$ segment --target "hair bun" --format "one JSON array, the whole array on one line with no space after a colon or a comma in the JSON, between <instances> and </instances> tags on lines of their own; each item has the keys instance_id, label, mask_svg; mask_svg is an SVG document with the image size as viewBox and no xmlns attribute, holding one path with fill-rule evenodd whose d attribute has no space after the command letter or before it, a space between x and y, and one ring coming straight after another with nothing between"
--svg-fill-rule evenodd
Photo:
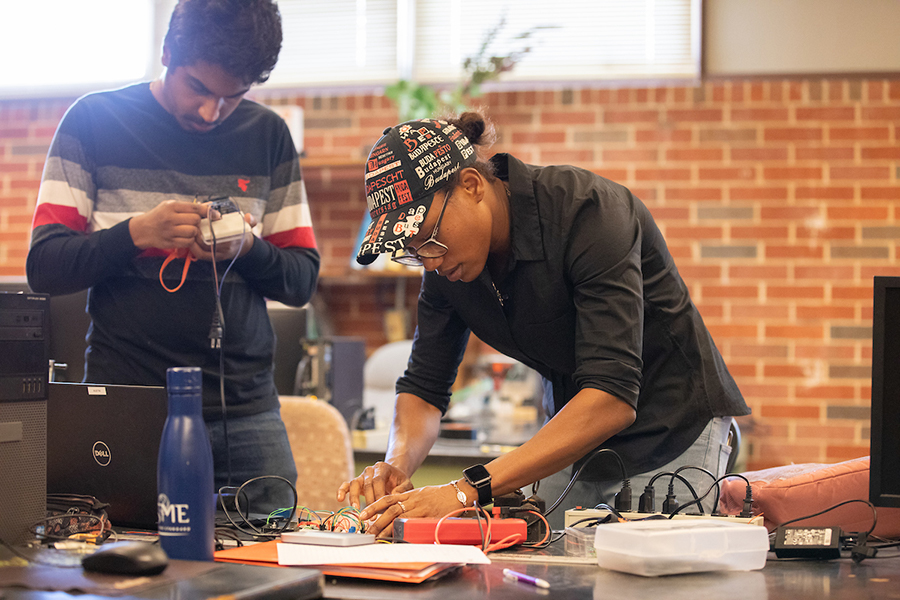
<instances>
[{"instance_id":1,"label":"hair bun","mask_svg":"<svg viewBox=\"0 0 900 600\"><path fill-rule=\"evenodd\" d=\"M490 146L494 141L493 129L491 126L480 113L470 111L463 113L456 119L450 121L464 133L471 143L476 146Z\"/></svg>"},{"instance_id":2,"label":"hair bun","mask_svg":"<svg viewBox=\"0 0 900 600\"><path fill-rule=\"evenodd\" d=\"M459 127L466 135L472 144L477 144L479 139L485 131L486 125L484 119L480 114L473 112L465 112L459 116Z\"/></svg>"}]
</instances>

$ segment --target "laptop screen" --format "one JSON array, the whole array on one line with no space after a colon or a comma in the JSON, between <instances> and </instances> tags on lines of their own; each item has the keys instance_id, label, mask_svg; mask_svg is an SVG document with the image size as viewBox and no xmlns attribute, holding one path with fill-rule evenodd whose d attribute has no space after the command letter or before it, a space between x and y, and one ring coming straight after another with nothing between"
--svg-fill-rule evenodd
<instances>
[{"instance_id":1,"label":"laptop screen","mask_svg":"<svg viewBox=\"0 0 900 600\"><path fill-rule=\"evenodd\" d=\"M107 513L112 525L148 529L157 529L157 463L160 440L167 415L167 395L164 387L70 383L50 383L47 410L47 492L90 495L108 504Z\"/></svg>"}]
</instances>

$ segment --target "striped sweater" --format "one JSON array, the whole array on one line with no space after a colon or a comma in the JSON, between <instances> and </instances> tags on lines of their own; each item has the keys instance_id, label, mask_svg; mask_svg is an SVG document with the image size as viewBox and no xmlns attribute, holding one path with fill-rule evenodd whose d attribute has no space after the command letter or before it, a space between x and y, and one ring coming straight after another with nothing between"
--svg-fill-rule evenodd
<instances>
[{"instance_id":1,"label":"striped sweater","mask_svg":"<svg viewBox=\"0 0 900 600\"><path fill-rule=\"evenodd\" d=\"M37 292L64 294L88 288L88 311L91 318L84 380L88 382L164 385L168 366L200 366L204 372L204 412L209 419L219 416L219 351L211 348L209 334L215 309L213 264L204 260L191 263L185 284L175 294L163 290L158 275L168 251L136 248L129 233L128 219L170 199L193 201L195 197L228 196L257 218L256 241L248 253L236 260L221 288L224 315L225 389L230 416L251 415L278 406L272 374L274 336L266 310L266 298L299 307L308 301L315 289L319 260L297 154L285 123L271 111L245 98L220 126L206 134L185 132L154 98L147 82L83 97L68 110L56 132L46 161L33 222L31 244L26 266L30 286ZM164 269L165 284L172 289L181 280L183 258ZM224 261L217 264L219 278L229 263Z\"/></svg>"}]
</instances>

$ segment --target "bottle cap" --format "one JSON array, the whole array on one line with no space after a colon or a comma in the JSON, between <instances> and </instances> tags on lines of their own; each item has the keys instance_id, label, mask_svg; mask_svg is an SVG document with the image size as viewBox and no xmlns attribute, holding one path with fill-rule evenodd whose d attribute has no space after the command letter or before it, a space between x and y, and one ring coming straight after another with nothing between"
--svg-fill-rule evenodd
<instances>
[{"instance_id":1,"label":"bottle cap","mask_svg":"<svg viewBox=\"0 0 900 600\"><path fill-rule=\"evenodd\" d=\"M167 370L167 389L169 393L183 394L198 393L202 393L202 370L198 367L172 367Z\"/></svg>"}]
</instances>

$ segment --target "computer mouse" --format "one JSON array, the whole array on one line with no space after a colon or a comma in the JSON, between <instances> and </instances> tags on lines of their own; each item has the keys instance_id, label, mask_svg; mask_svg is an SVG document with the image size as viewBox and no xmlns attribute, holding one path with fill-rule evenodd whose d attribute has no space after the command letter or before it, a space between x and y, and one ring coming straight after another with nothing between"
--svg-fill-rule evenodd
<instances>
[{"instance_id":1,"label":"computer mouse","mask_svg":"<svg viewBox=\"0 0 900 600\"><path fill-rule=\"evenodd\" d=\"M168 557L159 544L139 541L121 541L102 545L98 550L82 559L82 566L87 571L109 574L142 575L154 575L162 572L168 566Z\"/></svg>"}]
</instances>

